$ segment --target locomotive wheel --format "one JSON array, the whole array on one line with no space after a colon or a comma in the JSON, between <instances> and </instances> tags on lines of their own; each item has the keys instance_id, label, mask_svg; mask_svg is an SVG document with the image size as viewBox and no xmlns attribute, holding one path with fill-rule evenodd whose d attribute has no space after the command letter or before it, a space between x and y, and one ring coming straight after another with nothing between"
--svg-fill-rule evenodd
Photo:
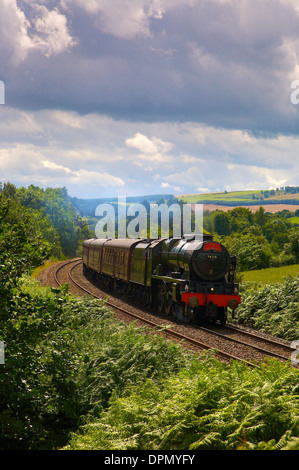
<instances>
[{"instance_id":1,"label":"locomotive wheel","mask_svg":"<svg viewBox=\"0 0 299 470\"><path fill-rule=\"evenodd\" d=\"M183 315L183 306L177 302L173 302L172 313L173 313L173 317L177 319L181 319Z\"/></svg>"},{"instance_id":2,"label":"locomotive wheel","mask_svg":"<svg viewBox=\"0 0 299 470\"><path fill-rule=\"evenodd\" d=\"M159 314L165 311L167 295L167 292L165 282L158 287L157 302L157 306L158 312Z\"/></svg>"},{"instance_id":3,"label":"locomotive wheel","mask_svg":"<svg viewBox=\"0 0 299 470\"><path fill-rule=\"evenodd\" d=\"M190 306L186 304L184 310L184 316L186 323L194 322L193 321L193 310Z\"/></svg>"},{"instance_id":4,"label":"locomotive wheel","mask_svg":"<svg viewBox=\"0 0 299 470\"><path fill-rule=\"evenodd\" d=\"M172 295L167 295L165 301L165 311L166 315L170 315L173 311L173 300Z\"/></svg>"},{"instance_id":5,"label":"locomotive wheel","mask_svg":"<svg viewBox=\"0 0 299 470\"><path fill-rule=\"evenodd\" d=\"M220 309L219 307L219 319L221 326L224 326L226 323L227 319L227 315L225 309L225 308Z\"/></svg>"},{"instance_id":6,"label":"locomotive wheel","mask_svg":"<svg viewBox=\"0 0 299 470\"><path fill-rule=\"evenodd\" d=\"M152 304L152 295L150 290L148 290L145 294L145 304L147 308L151 308Z\"/></svg>"},{"instance_id":7,"label":"locomotive wheel","mask_svg":"<svg viewBox=\"0 0 299 470\"><path fill-rule=\"evenodd\" d=\"M158 298L158 312L159 314L163 312L165 308L165 294L160 292L159 291Z\"/></svg>"}]
</instances>

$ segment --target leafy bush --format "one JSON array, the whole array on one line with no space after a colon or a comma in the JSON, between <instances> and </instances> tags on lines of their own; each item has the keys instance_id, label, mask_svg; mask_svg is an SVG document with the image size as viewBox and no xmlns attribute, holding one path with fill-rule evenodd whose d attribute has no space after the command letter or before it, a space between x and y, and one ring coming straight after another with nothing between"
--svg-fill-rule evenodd
<instances>
[{"instance_id":1,"label":"leafy bush","mask_svg":"<svg viewBox=\"0 0 299 470\"><path fill-rule=\"evenodd\" d=\"M82 240L93 236L86 223L79 216L68 195L66 188L48 188L45 190L31 184L28 188L23 187L17 188L9 182L4 184L3 189L0 182L0 193L1 197L0 202L5 202L9 201L10 204L17 204L19 207L19 219L21 220L23 214L30 214L31 220L31 229L37 226L44 243L46 240L51 249L51 255L60 258L63 256L70 257L76 256L77 251L81 249L81 244Z\"/></svg>"},{"instance_id":2,"label":"leafy bush","mask_svg":"<svg viewBox=\"0 0 299 470\"><path fill-rule=\"evenodd\" d=\"M299 449L297 437L299 430L298 419L299 415L298 386L299 372L288 365L273 361L251 371L245 364L234 362L228 367L207 354L200 359L192 361L191 365L175 375L171 375L158 385L152 379L129 389L121 396L116 393L112 396L108 410L103 412L99 419L93 419L81 428L81 432L73 434L69 444L65 449L72 450L112 450L116 449L127 450L214 450L231 450L242 449L275 450L288 447Z\"/></svg>"},{"instance_id":3,"label":"leafy bush","mask_svg":"<svg viewBox=\"0 0 299 470\"><path fill-rule=\"evenodd\" d=\"M0 284L1 288L0 307L4 308L5 303L8 302L12 294L12 289L16 287L18 280L23 273L30 273L33 267L37 266L43 262L48 256L51 250L50 244L42 238L39 228L35 223L30 212L13 199L6 199L0 192Z\"/></svg>"},{"instance_id":4,"label":"leafy bush","mask_svg":"<svg viewBox=\"0 0 299 470\"><path fill-rule=\"evenodd\" d=\"M252 370L245 365L234 361L230 366L222 364L209 353L195 359L179 347L159 336L146 334L147 330L116 321L104 303L86 298L76 298L69 295L65 289L41 289L37 283L25 278L11 300L9 314L0 317L0 338L6 345L5 365L0 367L0 449L52 449L57 447L71 449L260 449L298 448L298 386L299 372L288 364L271 361L268 365ZM289 286L289 297L294 291L294 287Z\"/></svg>"},{"instance_id":5,"label":"leafy bush","mask_svg":"<svg viewBox=\"0 0 299 470\"><path fill-rule=\"evenodd\" d=\"M286 339L291 341L299 339L299 274L295 277L287 276L283 284L268 284L261 286L256 283L251 283L245 284L245 288L242 293L242 302L239 308L236 317L237 322Z\"/></svg>"},{"instance_id":6,"label":"leafy bush","mask_svg":"<svg viewBox=\"0 0 299 470\"><path fill-rule=\"evenodd\" d=\"M95 300L76 298L68 295L65 288L61 289L43 290L33 283L26 282L22 290L16 291L5 314L0 316L0 340L5 343L5 365L0 366L0 449L52 448L65 442L68 432L77 428L82 417L89 413L96 415L106 406L114 390L120 393L129 385L144 381L147 377L155 380L164 375L180 369L185 360L183 355L173 343L168 344L163 338L145 335L143 331L116 321L104 303Z\"/></svg>"},{"instance_id":7,"label":"leafy bush","mask_svg":"<svg viewBox=\"0 0 299 470\"><path fill-rule=\"evenodd\" d=\"M237 256L237 264L238 270L243 271L266 268L270 266L272 254L268 242L263 236L250 234L233 233L233 234L227 237L221 237L217 235L213 238L223 243L226 247L231 255Z\"/></svg>"}]
</instances>

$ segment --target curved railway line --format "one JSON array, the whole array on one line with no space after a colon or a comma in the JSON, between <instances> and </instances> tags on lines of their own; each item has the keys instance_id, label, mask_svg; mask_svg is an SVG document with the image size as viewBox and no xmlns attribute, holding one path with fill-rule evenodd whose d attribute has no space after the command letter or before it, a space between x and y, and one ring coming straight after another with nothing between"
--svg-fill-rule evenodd
<instances>
[{"instance_id":1,"label":"curved railway line","mask_svg":"<svg viewBox=\"0 0 299 470\"><path fill-rule=\"evenodd\" d=\"M42 283L58 286L69 282L71 292L81 295L85 294L101 299L123 319L132 319L141 324L147 325L168 336L184 342L185 345L195 350L214 350L216 355L223 360L227 361L232 359L245 362L251 366L257 365L269 358L275 358L282 361L289 361L293 351L289 342L231 325L201 327L179 322L168 316L161 316L125 301L119 296L104 291L83 276L82 269L82 260L78 258L69 261L60 263L48 269L48 274L41 279Z\"/></svg>"}]
</instances>

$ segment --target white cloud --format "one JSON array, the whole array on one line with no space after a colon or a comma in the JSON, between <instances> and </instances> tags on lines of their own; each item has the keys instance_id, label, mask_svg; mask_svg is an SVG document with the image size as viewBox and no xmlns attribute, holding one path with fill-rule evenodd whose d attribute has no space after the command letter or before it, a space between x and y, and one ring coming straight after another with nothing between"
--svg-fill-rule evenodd
<instances>
[{"instance_id":1,"label":"white cloud","mask_svg":"<svg viewBox=\"0 0 299 470\"><path fill-rule=\"evenodd\" d=\"M176 193L180 193L182 190L179 186L170 185L169 183L165 182L166 183L161 183L161 188L165 189L169 189L176 192Z\"/></svg>"},{"instance_id":2,"label":"white cloud","mask_svg":"<svg viewBox=\"0 0 299 470\"><path fill-rule=\"evenodd\" d=\"M283 187L287 185L288 179L288 173L286 170L278 169L272 169L261 167L238 164L227 164L228 170L235 174L242 175L240 179L244 180L244 175L246 175L247 182L245 188L244 187L244 183L237 188L240 189L243 187L243 189L252 189L258 188L269 189L275 189L278 187Z\"/></svg>"},{"instance_id":3,"label":"white cloud","mask_svg":"<svg viewBox=\"0 0 299 470\"><path fill-rule=\"evenodd\" d=\"M65 167L61 165L59 165L54 162L49 161L47 160L43 160L42 163L43 166L48 169L53 171L61 173L65 173L67 175L77 176L77 173L68 168Z\"/></svg>"},{"instance_id":4,"label":"white cloud","mask_svg":"<svg viewBox=\"0 0 299 470\"><path fill-rule=\"evenodd\" d=\"M197 190L198 193L209 193L212 191L208 188L204 187L198 187Z\"/></svg>"},{"instance_id":5,"label":"white cloud","mask_svg":"<svg viewBox=\"0 0 299 470\"><path fill-rule=\"evenodd\" d=\"M11 54L11 59L13 63L17 63L25 58L28 51L34 47L34 41L28 36L28 31L30 24L22 10L17 5L16 0L2 0L0 7L0 40L2 48L6 49L7 52Z\"/></svg>"},{"instance_id":6,"label":"white cloud","mask_svg":"<svg viewBox=\"0 0 299 470\"><path fill-rule=\"evenodd\" d=\"M50 11L44 6L36 6L36 12L38 12L38 17L33 22L37 34L32 37L36 47L44 52L46 56L56 55L69 50L78 42L70 35L67 23L67 18L62 14L56 8Z\"/></svg>"},{"instance_id":7,"label":"white cloud","mask_svg":"<svg viewBox=\"0 0 299 470\"><path fill-rule=\"evenodd\" d=\"M63 125L76 129L84 129L85 125L84 123L84 119L77 115L77 113L72 112L68 112L60 110L53 110L52 113L52 118L57 121L58 121Z\"/></svg>"},{"instance_id":8,"label":"white cloud","mask_svg":"<svg viewBox=\"0 0 299 470\"><path fill-rule=\"evenodd\" d=\"M72 180L72 183L77 183L81 185L87 185L85 186L92 185L98 187L123 187L125 184L123 179L114 176L106 172L100 172L83 169L81 169L76 172L76 177Z\"/></svg>"},{"instance_id":9,"label":"white cloud","mask_svg":"<svg viewBox=\"0 0 299 470\"><path fill-rule=\"evenodd\" d=\"M104 187L110 186L115 187L120 187L124 186L124 181L120 178L112 175L104 171L102 172L90 170L85 169L73 170L62 165L57 164L53 161L43 160L42 165L51 171L48 175L51 178L55 178L60 175L69 177L69 184L91 185L95 186Z\"/></svg>"},{"instance_id":10,"label":"white cloud","mask_svg":"<svg viewBox=\"0 0 299 470\"><path fill-rule=\"evenodd\" d=\"M161 152L164 153L169 151L173 148L173 144L169 142L166 142L159 138L153 137L150 139L146 136L138 132L131 138L127 138L125 142L127 146L137 149L144 153L149 154L153 154Z\"/></svg>"},{"instance_id":11,"label":"white cloud","mask_svg":"<svg viewBox=\"0 0 299 470\"><path fill-rule=\"evenodd\" d=\"M162 19L164 11L161 0L114 0L113 2L110 0L64 0L63 4L66 6L75 3L91 15L96 17L96 24L102 32L126 39L132 39L138 35L147 37L151 35L149 21L151 18Z\"/></svg>"},{"instance_id":12,"label":"white cloud","mask_svg":"<svg viewBox=\"0 0 299 470\"><path fill-rule=\"evenodd\" d=\"M153 171L157 165L164 164L168 164L174 161L175 157L167 153L175 146L171 142L167 142L160 138L154 137L150 139L146 136L138 132L131 138L127 138L125 141L126 146L140 151L141 153L132 155L128 157L136 166L143 166L145 160L146 162L150 161L151 165L144 168L148 171Z\"/></svg>"},{"instance_id":13,"label":"white cloud","mask_svg":"<svg viewBox=\"0 0 299 470\"><path fill-rule=\"evenodd\" d=\"M51 160L51 153L47 147L46 149L30 144L20 144L12 146L0 148L0 170L2 182L10 181L18 186L34 184L44 187L51 186L51 187L64 186L71 189L71 193L74 194L74 188L79 189L81 193L86 192L92 197L99 194L103 188L122 188L125 183L122 178L112 175L105 169L95 171L92 164L89 168L77 168L78 162L72 167L72 160L65 158L66 154L62 151L61 152L65 160L69 161L70 166L56 162L55 157Z\"/></svg>"},{"instance_id":14,"label":"white cloud","mask_svg":"<svg viewBox=\"0 0 299 470\"><path fill-rule=\"evenodd\" d=\"M188 187L188 186L192 188L197 187L199 183L204 182L204 175L202 170L198 167L191 167L186 170L171 174L164 177L162 178L168 182L175 183L183 184Z\"/></svg>"},{"instance_id":15,"label":"white cloud","mask_svg":"<svg viewBox=\"0 0 299 470\"><path fill-rule=\"evenodd\" d=\"M94 114L82 115L72 112L59 112L53 110L22 112L6 107L0 108L0 181L9 181L18 185L66 186L71 194L80 197L101 197L105 194L117 196L119 191L127 195L158 194L162 191L175 194L189 194L227 190L252 189L266 189L288 185L297 185L299 176L298 157L299 137L287 136L257 138L249 133L236 130L223 130L192 123L155 123L120 121Z\"/></svg>"},{"instance_id":16,"label":"white cloud","mask_svg":"<svg viewBox=\"0 0 299 470\"><path fill-rule=\"evenodd\" d=\"M31 2L31 8L34 13L32 17L27 17L15 0L2 0L0 7L0 39L2 50L6 50L9 55L12 64L16 65L25 60L29 52L34 50L41 51L44 55L48 57L59 54L68 50L77 43L70 35L67 23L67 18L62 14L56 8L50 11L43 5L39 5Z\"/></svg>"}]
</instances>

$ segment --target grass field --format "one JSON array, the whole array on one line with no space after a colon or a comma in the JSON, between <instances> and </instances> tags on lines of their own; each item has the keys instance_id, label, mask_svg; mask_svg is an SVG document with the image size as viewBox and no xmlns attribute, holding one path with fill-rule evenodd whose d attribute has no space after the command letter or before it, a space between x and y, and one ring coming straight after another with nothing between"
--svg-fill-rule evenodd
<instances>
[{"instance_id":1,"label":"grass field","mask_svg":"<svg viewBox=\"0 0 299 470\"><path fill-rule=\"evenodd\" d=\"M62 260L56 259L52 260L50 260L46 261L43 265L40 266L35 269L32 275L32 276L35 280L40 273L40 272L47 268L48 268L53 265L61 261Z\"/></svg>"},{"instance_id":2,"label":"grass field","mask_svg":"<svg viewBox=\"0 0 299 470\"><path fill-rule=\"evenodd\" d=\"M227 203L245 203L243 202L251 203L255 201L259 202L266 190L262 192L258 190L249 190L245 191L238 191L226 192L208 193L192 194L178 195L175 196L185 203L194 203L202 201L220 202ZM284 190L275 191L275 194L269 195L269 197L263 199L263 204L267 204L267 202L272 201L294 200L294 202L298 200L299 204L299 194L297 193L295 194L287 193L286 194Z\"/></svg>"},{"instance_id":3,"label":"grass field","mask_svg":"<svg viewBox=\"0 0 299 470\"><path fill-rule=\"evenodd\" d=\"M209 193L193 194L187 195L177 196L186 203L194 203L202 200L219 201L223 201L230 202L228 201L238 202L246 200L252 201L252 195L259 193L253 189L248 191L239 191L224 193L225 192L213 193Z\"/></svg>"},{"instance_id":4,"label":"grass field","mask_svg":"<svg viewBox=\"0 0 299 470\"><path fill-rule=\"evenodd\" d=\"M289 218L288 217L287 221L291 222L291 223L296 225L297 223L299 226L299 217L297 216Z\"/></svg>"},{"instance_id":5,"label":"grass field","mask_svg":"<svg viewBox=\"0 0 299 470\"><path fill-rule=\"evenodd\" d=\"M265 269L242 272L241 274L242 278L242 282L247 281L253 282L257 282L262 284L279 283L284 283L284 277L289 275L293 277L299 274L299 264L295 264L297 265L292 265Z\"/></svg>"}]
</instances>

